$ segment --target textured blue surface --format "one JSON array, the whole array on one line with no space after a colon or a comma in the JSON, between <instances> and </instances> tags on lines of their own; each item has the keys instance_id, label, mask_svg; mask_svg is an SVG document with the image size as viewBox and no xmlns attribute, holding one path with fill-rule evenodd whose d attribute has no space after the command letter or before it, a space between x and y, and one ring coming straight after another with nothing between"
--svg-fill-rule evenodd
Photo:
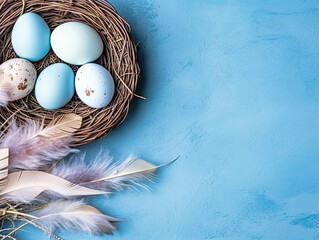
<instances>
[{"instance_id":1,"label":"textured blue surface","mask_svg":"<svg viewBox=\"0 0 319 240\"><path fill-rule=\"evenodd\" d=\"M133 153L155 163L162 163L181 155L178 161L160 172L157 182L151 185L153 192L125 192L117 194L110 198L91 198L92 202L108 214L124 219L114 237L98 237L77 233L59 232L64 239L74 239L186 240L232 240L263 239L270 240L319 239L319 117L319 2L299 0L240 1L230 0L111 0L115 7L133 26L134 39L140 42L139 49L142 74L138 92L147 97L147 101L135 99L127 120L107 137L86 147L92 155L101 147L109 147L112 154L120 158ZM35 239L27 231L21 239ZM38 240L45 235L39 232Z\"/></svg>"}]
</instances>

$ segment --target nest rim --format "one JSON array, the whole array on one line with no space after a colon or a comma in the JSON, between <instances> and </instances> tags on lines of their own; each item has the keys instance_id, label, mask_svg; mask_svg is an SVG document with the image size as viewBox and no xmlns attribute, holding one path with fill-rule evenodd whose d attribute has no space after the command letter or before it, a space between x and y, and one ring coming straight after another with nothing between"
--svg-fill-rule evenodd
<instances>
[{"instance_id":1,"label":"nest rim","mask_svg":"<svg viewBox=\"0 0 319 240\"><path fill-rule=\"evenodd\" d=\"M34 90L26 98L11 102L5 107L0 109L0 126L1 124L4 132L8 127L13 117L19 122L22 123L30 119L42 121L46 124L52 120L57 116L62 114L73 113L80 115L83 119L81 128L75 134L75 146L83 145L105 136L111 132L114 128L123 122L127 115L130 104L134 96L141 97L134 93L136 89L140 73L140 69L137 60L137 46L134 42L131 35L131 28L125 19L121 17L110 3L104 0L22 0L18 1L14 0L4 0L0 5L0 59L1 63L12 58L18 57L13 50L11 42L11 32L14 24L20 15L27 12L33 12L39 14L46 22L49 26L51 31L59 25L65 22L76 21L85 23L92 27L99 33L104 45L104 49L102 55L94 62L104 66L112 75L115 85L115 92L112 100L106 107L98 109L87 106L75 94L69 103L60 109L52 110L47 110L41 107L37 102L34 95ZM58 58L51 49L44 59L33 63L37 70L38 75L48 65L63 61ZM67 63L75 72L80 66L71 65Z\"/></svg>"}]
</instances>

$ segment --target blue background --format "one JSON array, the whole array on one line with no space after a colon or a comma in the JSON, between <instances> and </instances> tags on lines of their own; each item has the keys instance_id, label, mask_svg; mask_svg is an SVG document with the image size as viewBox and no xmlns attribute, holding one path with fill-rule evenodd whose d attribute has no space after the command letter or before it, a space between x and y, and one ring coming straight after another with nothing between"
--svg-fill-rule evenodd
<instances>
[{"instance_id":1,"label":"blue background","mask_svg":"<svg viewBox=\"0 0 319 240\"><path fill-rule=\"evenodd\" d=\"M177 162L160 171L156 183L150 184L152 191L133 192L129 191L118 193L109 199L96 197L90 199L96 206L113 216L124 219L114 237L91 236L81 233L57 232L62 238L73 240L78 239L183 240L284 239L319 239L319 116L319 2L314 0L273 0L263 1L249 0L111 0L118 12L132 24L134 40L139 42L139 58L143 74L137 92L147 97L146 101L134 99L128 119L107 137L85 147L93 156L100 147L108 147L115 157L121 159L132 153L157 164L163 163L181 155ZM26 232L18 234L24 239L35 239L34 235ZM38 232L37 239L43 238L45 234ZM35 231L31 226L25 231Z\"/></svg>"}]
</instances>

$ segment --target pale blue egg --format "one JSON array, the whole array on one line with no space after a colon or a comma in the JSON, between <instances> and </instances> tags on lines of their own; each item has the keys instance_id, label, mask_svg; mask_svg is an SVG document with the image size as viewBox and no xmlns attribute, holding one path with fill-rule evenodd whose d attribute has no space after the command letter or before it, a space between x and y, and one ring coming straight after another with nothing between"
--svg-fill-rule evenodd
<instances>
[{"instance_id":1,"label":"pale blue egg","mask_svg":"<svg viewBox=\"0 0 319 240\"><path fill-rule=\"evenodd\" d=\"M95 108L102 108L108 105L111 101L113 97L115 88L113 79L110 73L102 66L94 63L90 63L84 65L79 68L76 74L75 86L77 94L82 101L89 106Z\"/></svg>"},{"instance_id":2,"label":"pale blue egg","mask_svg":"<svg viewBox=\"0 0 319 240\"><path fill-rule=\"evenodd\" d=\"M32 61L36 61L40 60L45 57L51 48L50 43L50 30L46 22L39 15L29 12L31 13L26 13L20 16L14 25L12 32L12 45L14 50L19 57Z\"/></svg>"},{"instance_id":3,"label":"pale blue egg","mask_svg":"<svg viewBox=\"0 0 319 240\"><path fill-rule=\"evenodd\" d=\"M67 22L55 28L52 33L51 38L51 42L52 48L56 55L61 59L66 62L70 64L78 65L82 65L96 60L102 54L103 50L103 43L98 33L91 27L83 23L79 22Z\"/></svg>"},{"instance_id":4,"label":"pale blue egg","mask_svg":"<svg viewBox=\"0 0 319 240\"><path fill-rule=\"evenodd\" d=\"M52 110L53 109L57 109L62 107L69 102L74 94L75 89L74 82L74 73L72 69L67 65L63 63L57 63L49 66L42 71L38 77L35 88L35 95L38 102L42 107L48 109Z\"/></svg>"}]
</instances>

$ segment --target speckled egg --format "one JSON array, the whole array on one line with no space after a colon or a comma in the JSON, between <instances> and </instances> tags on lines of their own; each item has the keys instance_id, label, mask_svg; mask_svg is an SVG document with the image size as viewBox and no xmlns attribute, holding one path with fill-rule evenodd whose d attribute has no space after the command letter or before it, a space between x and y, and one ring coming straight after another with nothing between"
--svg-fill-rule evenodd
<instances>
[{"instance_id":1,"label":"speckled egg","mask_svg":"<svg viewBox=\"0 0 319 240\"><path fill-rule=\"evenodd\" d=\"M91 107L96 108L102 108L108 105L112 99L114 94L114 82L112 77L108 70L102 66L98 64L93 63L89 63L84 65L79 68L76 74L75 81L75 86L76 92L80 99L86 104Z\"/></svg>"},{"instance_id":2,"label":"speckled egg","mask_svg":"<svg viewBox=\"0 0 319 240\"><path fill-rule=\"evenodd\" d=\"M51 65L46 68L40 73L36 83L35 90L35 95L38 102L43 108L51 110L60 108L69 102L74 94L75 89L74 88L74 74L72 69L67 65L63 63L56 63Z\"/></svg>"},{"instance_id":3,"label":"speckled egg","mask_svg":"<svg viewBox=\"0 0 319 240\"><path fill-rule=\"evenodd\" d=\"M29 94L33 90L37 76L37 71L33 64L27 60L19 58L15 58L9 60L5 62L0 65L0 81L8 86L9 86L9 95L10 101L14 101L23 98Z\"/></svg>"}]
</instances>

